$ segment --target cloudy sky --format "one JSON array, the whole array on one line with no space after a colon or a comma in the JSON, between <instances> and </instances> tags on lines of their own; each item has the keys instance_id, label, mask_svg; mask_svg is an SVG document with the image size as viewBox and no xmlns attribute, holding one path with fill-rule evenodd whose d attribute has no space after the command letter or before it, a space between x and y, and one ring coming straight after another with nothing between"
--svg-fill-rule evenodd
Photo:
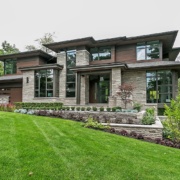
<instances>
[{"instance_id":1,"label":"cloudy sky","mask_svg":"<svg viewBox=\"0 0 180 180\"><path fill-rule=\"evenodd\" d=\"M31 44L36 45L34 40L41 37L46 33L51 33L55 32L55 41L59 41L79 38L92 36L96 39L110 38L115 37L124 36L128 36L126 37L176 30L180 30L180 9L179 0L149 0L151 1L143 0L3 0L0 4L0 45L5 39L11 44L15 44L22 52L25 46ZM174 47L180 47L180 33L179 31Z\"/></svg>"}]
</instances>

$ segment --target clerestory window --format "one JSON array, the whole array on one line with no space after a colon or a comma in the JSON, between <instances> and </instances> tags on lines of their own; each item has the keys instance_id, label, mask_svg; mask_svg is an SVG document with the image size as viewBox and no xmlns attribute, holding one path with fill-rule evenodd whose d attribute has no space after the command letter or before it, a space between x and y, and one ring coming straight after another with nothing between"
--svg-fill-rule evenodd
<instances>
[{"instance_id":1,"label":"clerestory window","mask_svg":"<svg viewBox=\"0 0 180 180\"><path fill-rule=\"evenodd\" d=\"M144 60L159 59L160 57L160 45L159 41L153 41L149 42L146 42L138 43L136 48L137 60Z\"/></svg>"},{"instance_id":2,"label":"clerestory window","mask_svg":"<svg viewBox=\"0 0 180 180\"><path fill-rule=\"evenodd\" d=\"M91 61L102 60L112 59L111 58L111 47L94 47L96 48L92 48L90 49Z\"/></svg>"}]
</instances>

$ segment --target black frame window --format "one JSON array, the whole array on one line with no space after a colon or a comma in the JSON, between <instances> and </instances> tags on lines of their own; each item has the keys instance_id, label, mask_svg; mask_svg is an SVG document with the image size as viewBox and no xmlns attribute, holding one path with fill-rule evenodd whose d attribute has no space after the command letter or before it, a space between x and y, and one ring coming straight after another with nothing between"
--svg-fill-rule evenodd
<instances>
[{"instance_id":1,"label":"black frame window","mask_svg":"<svg viewBox=\"0 0 180 180\"><path fill-rule=\"evenodd\" d=\"M94 47L96 48L92 48L90 49L91 61L102 60L112 59L111 58L111 47Z\"/></svg>"},{"instance_id":2,"label":"black frame window","mask_svg":"<svg viewBox=\"0 0 180 180\"><path fill-rule=\"evenodd\" d=\"M153 41L149 42L146 42L138 43L136 49L137 60L144 60L159 59L160 57L160 45L159 41Z\"/></svg>"},{"instance_id":3,"label":"black frame window","mask_svg":"<svg viewBox=\"0 0 180 180\"><path fill-rule=\"evenodd\" d=\"M10 60L5 60L4 63L4 74L16 74L17 70L17 68L16 63L17 63L15 59L8 59Z\"/></svg>"},{"instance_id":4,"label":"black frame window","mask_svg":"<svg viewBox=\"0 0 180 180\"><path fill-rule=\"evenodd\" d=\"M75 97L76 91L76 76L73 71L70 70L70 68L75 67L76 63L76 50L70 50L66 52L66 57L67 55L66 61L67 59L66 64L66 97Z\"/></svg>"},{"instance_id":5,"label":"black frame window","mask_svg":"<svg viewBox=\"0 0 180 180\"><path fill-rule=\"evenodd\" d=\"M58 70L50 69L45 69L41 70L36 70L35 73L35 97L58 97L58 88L59 90L58 81Z\"/></svg>"},{"instance_id":6,"label":"black frame window","mask_svg":"<svg viewBox=\"0 0 180 180\"><path fill-rule=\"evenodd\" d=\"M163 70L159 71L147 71L146 75L147 89L147 103L170 103L170 101L172 98L173 87L172 84L172 72L169 70Z\"/></svg>"}]
</instances>

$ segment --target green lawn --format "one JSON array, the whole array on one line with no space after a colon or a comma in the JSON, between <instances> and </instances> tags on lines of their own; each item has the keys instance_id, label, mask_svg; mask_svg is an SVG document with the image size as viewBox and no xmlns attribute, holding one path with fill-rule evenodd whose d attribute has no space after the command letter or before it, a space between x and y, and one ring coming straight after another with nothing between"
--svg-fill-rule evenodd
<instances>
[{"instance_id":1,"label":"green lawn","mask_svg":"<svg viewBox=\"0 0 180 180\"><path fill-rule=\"evenodd\" d=\"M43 117L26 115L11 113L0 112L0 180L16 180L26 179L49 180L64 180L68 179L75 180L75 179L92 180L98 179L103 180L147 180L151 179L156 180L160 179L165 180L176 180L180 179L180 150L141 141L99 131L82 127L82 123L54 118ZM29 176L29 172L33 172L32 176Z\"/></svg>"}]
</instances>

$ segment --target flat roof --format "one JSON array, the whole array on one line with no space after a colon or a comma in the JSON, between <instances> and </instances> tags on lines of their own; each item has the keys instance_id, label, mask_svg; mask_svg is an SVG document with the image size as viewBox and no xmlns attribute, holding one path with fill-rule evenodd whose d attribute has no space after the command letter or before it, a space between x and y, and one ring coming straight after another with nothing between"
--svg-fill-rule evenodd
<instances>
[{"instance_id":1,"label":"flat roof","mask_svg":"<svg viewBox=\"0 0 180 180\"><path fill-rule=\"evenodd\" d=\"M4 81L15 80L21 80L23 77L23 75L8 75L4 76L0 76L0 82Z\"/></svg>"},{"instance_id":2,"label":"flat roof","mask_svg":"<svg viewBox=\"0 0 180 180\"><path fill-rule=\"evenodd\" d=\"M33 70L48 69L61 69L59 70L63 69L63 66L58 64L43 64L45 65L40 65L24 67L19 68L19 70L24 71Z\"/></svg>"},{"instance_id":3,"label":"flat roof","mask_svg":"<svg viewBox=\"0 0 180 180\"><path fill-rule=\"evenodd\" d=\"M75 68L70 68L72 71L79 72L93 71L102 70L107 70L112 68L117 67L127 68L127 65L124 63L109 63L105 64L91 65L77 66L73 67Z\"/></svg>"},{"instance_id":4,"label":"flat roof","mask_svg":"<svg viewBox=\"0 0 180 180\"><path fill-rule=\"evenodd\" d=\"M33 51L29 51L14 53L12 54L0 55L0 60L2 60L14 58L27 58L31 57L38 56L42 57L48 60L55 58L57 58L41 50L35 50Z\"/></svg>"},{"instance_id":5,"label":"flat roof","mask_svg":"<svg viewBox=\"0 0 180 180\"><path fill-rule=\"evenodd\" d=\"M96 40L92 37L88 37L70 40L58 42L47 44L42 44L46 47L56 52L58 52L62 49L66 49L80 46L93 47L113 45L123 45L130 44L147 41L152 41L159 40L163 42L163 53L168 53L172 48L174 44L178 31L179 30L174 30L176 31L171 31L158 33L143 35L131 37L128 37L124 36L106 39Z\"/></svg>"}]
</instances>

